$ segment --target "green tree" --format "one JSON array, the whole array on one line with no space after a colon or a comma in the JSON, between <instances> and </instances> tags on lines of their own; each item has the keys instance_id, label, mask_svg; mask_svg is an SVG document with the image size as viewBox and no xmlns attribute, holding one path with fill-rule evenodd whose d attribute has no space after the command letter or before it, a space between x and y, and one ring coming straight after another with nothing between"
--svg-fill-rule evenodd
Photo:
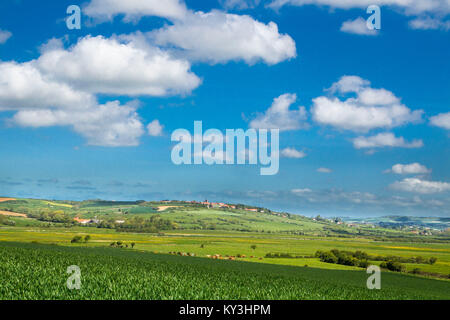
<instances>
[{"instance_id":1,"label":"green tree","mask_svg":"<svg viewBox=\"0 0 450 320\"><path fill-rule=\"evenodd\" d=\"M83 239L82 236L74 236L72 240L71 239L71 243L81 243Z\"/></svg>"}]
</instances>

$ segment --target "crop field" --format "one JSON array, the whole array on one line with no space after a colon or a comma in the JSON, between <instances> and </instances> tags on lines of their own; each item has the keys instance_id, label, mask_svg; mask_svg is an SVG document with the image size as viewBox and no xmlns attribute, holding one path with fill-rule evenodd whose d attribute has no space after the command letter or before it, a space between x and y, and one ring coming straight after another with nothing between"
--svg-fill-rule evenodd
<instances>
[{"instance_id":1,"label":"crop field","mask_svg":"<svg viewBox=\"0 0 450 320\"><path fill-rule=\"evenodd\" d=\"M327 270L231 261L218 261L199 258L159 255L141 251L109 248L73 248L50 245L0 242L0 299L192 299L289 299L293 300L308 299L450 299L449 282L419 278L389 273L383 275L382 289L373 291L366 288L366 274L362 271ZM67 267L75 264L81 268L81 290L70 290L65 286L68 278Z\"/></svg>"},{"instance_id":2,"label":"crop field","mask_svg":"<svg viewBox=\"0 0 450 320\"><path fill-rule=\"evenodd\" d=\"M107 246L114 241L122 241L129 244L133 242L138 250L162 253L179 252L193 253L200 258L218 254L225 256L246 256L238 260L251 262L297 266L305 266L325 269L362 270L357 267L324 263L313 257L317 250L327 251L333 249L356 251L361 250L373 255L393 255L403 257L421 256L425 258L436 257L437 261L434 265L424 264L406 264L407 272L419 267L424 271L450 275L450 244L442 243L417 243L383 242L360 238L333 238L305 237L270 234L208 231L171 231L160 235L125 233L120 233L113 230L83 227L63 228L45 228L36 225L31 227L0 227L0 241L17 242L39 242L37 243L90 247ZM264 258L267 253L287 253L300 257L295 259ZM71 239L78 235L82 236L91 235L91 240L86 244L71 244ZM376 260L372 264L380 264ZM24 219L16 218L18 222Z\"/></svg>"},{"instance_id":3,"label":"crop field","mask_svg":"<svg viewBox=\"0 0 450 320\"><path fill-rule=\"evenodd\" d=\"M445 232L432 236L426 237L399 230L365 226L351 227L289 214L266 212L249 212L243 209L228 210L179 204L172 206L164 203L95 201L74 202L25 199L1 201L0 209L6 213L0 222L0 299L295 299L450 299L450 243ZM365 286L368 276L363 268L355 264L349 265L326 262L315 254L319 251L337 250L350 252L363 251L374 259L367 259L369 264L380 265L384 262L376 257L393 257L403 260L401 273L382 269L382 290L370 290ZM104 226L96 223L84 226L73 221L74 217L107 221L149 219L158 216L175 223L177 227L172 229L148 231L119 229L120 225ZM82 290L70 290L66 288L67 266L78 265L82 272ZM420 257L421 261L411 260Z\"/></svg>"}]
</instances>

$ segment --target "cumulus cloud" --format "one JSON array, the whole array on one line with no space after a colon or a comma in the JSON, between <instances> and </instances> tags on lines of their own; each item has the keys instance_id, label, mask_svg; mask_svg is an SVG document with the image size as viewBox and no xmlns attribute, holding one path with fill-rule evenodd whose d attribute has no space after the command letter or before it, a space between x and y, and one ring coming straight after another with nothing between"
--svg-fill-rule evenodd
<instances>
[{"instance_id":1,"label":"cumulus cloud","mask_svg":"<svg viewBox=\"0 0 450 320\"><path fill-rule=\"evenodd\" d=\"M56 126L67 126L72 127L74 131L86 138L89 145L104 146L134 146L138 144L140 136L144 133L143 126L136 112L136 105L132 103L123 106L118 101L109 102L105 104L99 104L95 96L89 93L75 89L67 83L55 79L39 69L36 61L23 63L9 62L0 63L0 111L11 111L16 112L10 121L14 124L24 127L30 127L34 128Z\"/></svg>"},{"instance_id":2,"label":"cumulus cloud","mask_svg":"<svg viewBox=\"0 0 450 320\"><path fill-rule=\"evenodd\" d=\"M183 19L158 30L148 33L149 38L157 45L172 48L176 47L179 54L187 57L192 60L208 62L214 64L232 61L243 61L249 64L254 64L260 61L272 65L288 59L296 57L296 46L294 40L288 35L280 34L277 25L273 22L266 24L260 22L247 15L228 14L220 11L212 11L208 13L198 12L190 13Z\"/></svg>"},{"instance_id":3,"label":"cumulus cloud","mask_svg":"<svg viewBox=\"0 0 450 320\"><path fill-rule=\"evenodd\" d=\"M367 26L367 22L365 18L359 17L358 19L345 21L342 25L340 29L340 31L347 33L355 34L360 35L368 35L373 36L378 34L379 33L375 30L370 30Z\"/></svg>"},{"instance_id":4,"label":"cumulus cloud","mask_svg":"<svg viewBox=\"0 0 450 320\"><path fill-rule=\"evenodd\" d=\"M445 129L450 130L450 112L446 113L444 113L434 116L430 118L430 123L434 126L436 126Z\"/></svg>"},{"instance_id":5,"label":"cumulus cloud","mask_svg":"<svg viewBox=\"0 0 450 320\"><path fill-rule=\"evenodd\" d=\"M135 96L139 95L160 96L189 93L200 85L200 79L190 71L190 64L187 60L173 58L167 53L158 48L147 45L142 45L132 41L120 41L114 38L108 39L101 36L94 37L88 36L79 40L77 44L67 50L53 46L43 52L41 56L35 63L36 67L52 79L69 83L74 87L86 92L116 95L124 95Z\"/></svg>"},{"instance_id":6,"label":"cumulus cloud","mask_svg":"<svg viewBox=\"0 0 450 320\"><path fill-rule=\"evenodd\" d=\"M13 62L0 63L0 111L10 111L28 109L55 107L66 109L81 109L88 105L96 104L93 95L75 90L68 85L60 82L51 80L46 77L35 67L33 63L26 63L20 64Z\"/></svg>"},{"instance_id":7,"label":"cumulus cloud","mask_svg":"<svg viewBox=\"0 0 450 320\"><path fill-rule=\"evenodd\" d=\"M286 148L281 151L281 154L283 157L290 158L300 159L306 157L307 155L305 152L296 150L295 148Z\"/></svg>"},{"instance_id":8,"label":"cumulus cloud","mask_svg":"<svg viewBox=\"0 0 450 320\"><path fill-rule=\"evenodd\" d=\"M164 126L161 125L159 121L160 120L153 120L147 127L148 134L151 136L162 136Z\"/></svg>"},{"instance_id":9,"label":"cumulus cloud","mask_svg":"<svg viewBox=\"0 0 450 320\"><path fill-rule=\"evenodd\" d=\"M399 191L409 192L423 194L429 194L440 193L450 191L450 183L433 181L422 180L418 178L407 178L403 180L395 182L391 186L392 189Z\"/></svg>"},{"instance_id":10,"label":"cumulus cloud","mask_svg":"<svg viewBox=\"0 0 450 320\"><path fill-rule=\"evenodd\" d=\"M399 98L389 91L385 89L375 89L370 87L370 82L359 77L355 76L343 76L338 82L333 84L329 90L332 96L323 96L313 99L312 115L315 121L323 125L328 125L336 128L360 132L365 132L379 128L391 128L410 123L421 121L423 112L422 110L413 111L401 103ZM351 94L355 95L342 101L337 95Z\"/></svg>"},{"instance_id":11,"label":"cumulus cloud","mask_svg":"<svg viewBox=\"0 0 450 320\"><path fill-rule=\"evenodd\" d=\"M124 15L124 21L127 22L139 20L142 16L156 16L171 19L180 19L184 17L187 11L186 7L183 1L179 0L144 0L92 0L84 8L83 12L90 17L100 20L100 21L111 20L118 15Z\"/></svg>"},{"instance_id":12,"label":"cumulus cloud","mask_svg":"<svg viewBox=\"0 0 450 320\"><path fill-rule=\"evenodd\" d=\"M388 172L392 172L392 173L404 175L407 174L426 174L431 172L432 171L425 166L419 163L413 163L411 164L397 164L393 166L391 170L388 170Z\"/></svg>"},{"instance_id":13,"label":"cumulus cloud","mask_svg":"<svg viewBox=\"0 0 450 320\"><path fill-rule=\"evenodd\" d=\"M274 99L272 105L265 113L258 116L250 122L250 127L256 129L280 129L280 131L298 130L306 126L304 122L307 117L306 111L304 107L299 107L298 109L290 110L290 106L296 102L297 98L296 94L284 94Z\"/></svg>"},{"instance_id":14,"label":"cumulus cloud","mask_svg":"<svg viewBox=\"0 0 450 320\"><path fill-rule=\"evenodd\" d=\"M392 133L381 133L374 136L366 137L361 136L354 139L353 142L355 149L372 148L394 147L407 148L420 148L424 145L422 140L415 140L408 142L402 137L397 137Z\"/></svg>"},{"instance_id":15,"label":"cumulus cloud","mask_svg":"<svg viewBox=\"0 0 450 320\"><path fill-rule=\"evenodd\" d=\"M144 133L143 125L139 118L134 105L121 105L117 100L103 105L90 105L78 110L52 109L22 110L16 113L13 117L13 121L20 126L31 127L70 126L78 133L87 139L88 144L94 146L105 146L109 147L130 146L135 146L139 144L139 139Z\"/></svg>"},{"instance_id":16,"label":"cumulus cloud","mask_svg":"<svg viewBox=\"0 0 450 320\"><path fill-rule=\"evenodd\" d=\"M328 168L322 167L320 168L319 169L318 167L317 172L322 173L332 173L332 170Z\"/></svg>"},{"instance_id":17,"label":"cumulus cloud","mask_svg":"<svg viewBox=\"0 0 450 320\"><path fill-rule=\"evenodd\" d=\"M3 44L7 42L12 35L12 33L6 30L1 30L0 28L0 44Z\"/></svg>"}]
</instances>

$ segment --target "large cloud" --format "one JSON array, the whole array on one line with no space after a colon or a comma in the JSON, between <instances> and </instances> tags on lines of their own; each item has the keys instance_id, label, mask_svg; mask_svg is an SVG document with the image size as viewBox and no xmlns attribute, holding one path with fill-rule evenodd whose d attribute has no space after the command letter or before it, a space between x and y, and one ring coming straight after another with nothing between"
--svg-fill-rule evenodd
<instances>
[{"instance_id":1,"label":"large cloud","mask_svg":"<svg viewBox=\"0 0 450 320\"><path fill-rule=\"evenodd\" d=\"M330 90L333 96L322 96L314 99L313 102L312 112L314 120L320 124L332 126L339 129L343 129L360 132L366 132L373 129L382 128L391 128L403 125L412 122L417 122L421 120L423 111L419 110L413 111L401 103L399 99L390 91L383 89L375 89L370 87L370 82L359 77L355 76L344 76L336 83L334 83ZM347 94L351 93L356 96L342 100L335 94Z\"/></svg>"},{"instance_id":2,"label":"large cloud","mask_svg":"<svg viewBox=\"0 0 450 320\"><path fill-rule=\"evenodd\" d=\"M95 95L99 93L114 95L138 96L142 95L159 96L188 93L200 84L200 79L190 71L190 64L185 60L176 59L161 50L147 45L143 46L129 41L122 42L116 39L106 39L100 36L96 37L87 37L79 40L77 44L67 50L63 49L62 43L53 40L43 47L42 55L39 59L24 63L8 62L0 63L0 111L17 111L11 120L20 126L31 127L69 126L86 138L89 145L108 146L136 146L139 142L139 137L145 133L144 127L137 113L135 104L121 105L116 101L99 104Z\"/></svg>"},{"instance_id":3,"label":"large cloud","mask_svg":"<svg viewBox=\"0 0 450 320\"><path fill-rule=\"evenodd\" d=\"M48 79L31 63L20 64L13 62L0 63L0 111L10 111L28 109L55 107L66 109L81 109L88 105L94 104L95 100L93 96L89 94L75 90L66 84Z\"/></svg>"},{"instance_id":4,"label":"large cloud","mask_svg":"<svg viewBox=\"0 0 450 320\"><path fill-rule=\"evenodd\" d=\"M138 139L143 133L143 126L135 111L135 107L130 105L122 106L117 102L111 102L104 105L99 105L95 97L91 94L75 90L66 84L50 80L30 63L19 64L12 62L0 63L0 111L17 111L11 120L19 126L30 127L69 126L86 138L89 145L114 146L133 146L138 144Z\"/></svg>"},{"instance_id":5,"label":"large cloud","mask_svg":"<svg viewBox=\"0 0 450 320\"><path fill-rule=\"evenodd\" d=\"M87 92L104 94L137 96L139 95L160 96L189 93L200 85L200 79L190 71L190 63L185 60L172 58L168 53L158 48L129 41L120 41L116 39L107 39L101 36L93 37L88 36L79 40L77 44L67 50L60 48L53 48L46 50L36 62L36 67L53 79L70 84L74 87Z\"/></svg>"},{"instance_id":6,"label":"large cloud","mask_svg":"<svg viewBox=\"0 0 450 320\"><path fill-rule=\"evenodd\" d=\"M251 64L262 61L270 65L292 58L296 57L296 46L294 40L288 35L280 34L277 25L272 22L265 24L255 20L251 16L230 14L218 11L213 11L208 13L198 12L188 14L186 18L171 25L155 31L148 34L152 41L161 46L174 47L180 49L182 54L193 60L214 63L224 63L232 60L245 62Z\"/></svg>"},{"instance_id":7,"label":"large cloud","mask_svg":"<svg viewBox=\"0 0 450 320\"><path fill-rule=\"evenodd\" d=\"M300 107L296 110L290 110L290 106L296 102L297 96L294 94L284 94L276 98L275 98L272 105L265 113L258 116L250 122L250 127L256 129L278 129L281 131L297 130L305 127L306 111L304 107Z\"/></svg>"},{"instance_id":8,"label":"large cloud","mask_svg":"<svg viewBox=\"0 0 450 320\"><path fill-rule=\"evenodd\" d=\"M84 8L83 12L90 17L102 20L111 20L116 16L121 14L125 15L125 21L134 21L144 16L157 16L170 19L182 19L185 15L187 10L183 1L177 0L127 0L93 0Z\"/></svg>"}]
</instances>

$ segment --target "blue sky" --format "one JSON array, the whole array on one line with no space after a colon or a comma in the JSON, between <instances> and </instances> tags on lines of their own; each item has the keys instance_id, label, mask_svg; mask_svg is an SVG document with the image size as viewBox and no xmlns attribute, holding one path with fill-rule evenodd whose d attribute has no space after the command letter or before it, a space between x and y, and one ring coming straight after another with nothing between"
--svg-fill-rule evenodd
<instances>
[{"instance_id":1,"label":"blue sky","mask_svg":"<svg viewBox=\"0 0 450 320\"><path fill-rule=\"evenodd\" d=\"M346 2L341 0L279 1L191 1L171 0L164 4L153 0L124 2L108 0L76 1L55 1L8 0L0 2L0 195L60 199L190 199L247 203L308 215L368 216L393 214L450 216L450 170L449 165L450 113L450 5L444 0L437 0L424 7L414 0L406 6L400 1L388 5L382 0ZM192 129L195 120L202 120L204 128L231 129L253 127L257 120L280 128L280 170L276 176L260 176L258 166L175 166L171 161L171 133L178 128ZM369 17L366 10L368 4L380 4L382 28L372 35L360 21ZM65 22L67 6L75 4L82 8L82 30L69 30ZM267 111L278 97L286 106L281 113ZM297 95L294 103L287 102L286 94ZM304 107L306 116L299 116L299 107ZM341 27L347 22L351 29Z\"/></svg>"}]
</instances>

